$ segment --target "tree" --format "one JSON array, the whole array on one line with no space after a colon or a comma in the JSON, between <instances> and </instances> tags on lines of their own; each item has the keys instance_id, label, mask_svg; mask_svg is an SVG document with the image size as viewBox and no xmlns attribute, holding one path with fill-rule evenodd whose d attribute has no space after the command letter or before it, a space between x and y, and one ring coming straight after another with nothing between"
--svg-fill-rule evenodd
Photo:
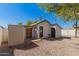
<instances>
[{"instance_id":1,"label":"tree","mask_svg":"<svg viewBox=\"0 0 79 59\"><path fill-rule=\"evenodd\" d=\"M22 25L21 21L20 23L19 21L18 25Z\"/></svg>"},{"instance_id":2,"label":"tree","mask_svg":"<svg viewBox=\"0 0 79 59\"><path fill-rule=\"evenodd\" d=\"M64 21L69 21L67 22L71 21L75 23L75 37L77 37L77 29L79 18L79 13L78 15L79 11L79 4L73 3L75 4L69 3L57 3L59 4L55 3L53 4L49 3L45 4L44 3L42 4L38 4L39 6L49 13L54 12L56 13L58 17L63 17L64 19Z\"/></svg>"},{"instance_id":3,"label":"tree","mask_svg":"<svg viewBox=\"0 0 79 59\"><path fill-rule=\"evenodd\" d=\"M31 20L27 20L26 25L29 26L33 23L32 22Z\"/></svg>"}]
</instances>

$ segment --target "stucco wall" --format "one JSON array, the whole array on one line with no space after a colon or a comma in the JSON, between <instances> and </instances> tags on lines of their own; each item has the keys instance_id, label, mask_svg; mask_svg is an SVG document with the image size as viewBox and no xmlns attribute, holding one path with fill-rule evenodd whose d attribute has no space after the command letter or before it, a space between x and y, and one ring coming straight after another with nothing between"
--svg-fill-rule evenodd
<instances>
[{"instance_id":1,"label":"stucco wall","mask_svg":"<svg viewBox=\"0 0 79 59\"><path fill-rule=\"evenodd\" d=\"M43 24L43 34L44 38L50 37L47 35L50 34L50 25L46 22L43 23L38 26L42 26Z\"/></svg>"},{"instance_id":2,"label":"stucco wall","mask_svg":"<svg viewBox=\"0 0 79 59\"><path fill-rule=\"evenodd\" d=\"M38 32L37 27L37 26L33 26L32 29L32 38L38 38L37 30Z\"/></svg>"},{"instance_id":3,"label":"stucco wall","mask_svg":"<svg viewBox=\"0 0 79 59\"><path fill-rule=\"evenodd\" d=\"M40 38L40 33L39 35L40 32L39 27L42 26L43 26L43 38L45 38L49 37L49 33L51 37L51 28L55 28L55 34L56 38L61 37L61 28L58 26L53 26L51 25L47 22L43 22L37 25L36 26L37 33L36 35L32 29L32 31L33 35L32 33L33 37L36 36L38 37L36 38ZM34 29L34 28L33 27L33 29Z\"/></svg>"},{"instance_id":4,"label":"stucco wall","mask_svg":"<svg viewBox=\"0 0 79 59\"><path fill-rule=\"evenodd\" d=\"M60 29L57 25L56 28L56 38L62 37L61 36L61 27Z\"/></svg>"},{"instance_id":5,"label":"stucco wall","mask_svg":"<svg viewBox=\"0 0 79 59\"><path fill-rule=\"evenodd\" d=\"M8 32L9 36L8 45L11 46L20 44L24 43L25 35L25 28L23 26L13 25L9 25L8 28Z\"/></svg>"},{"instance_id":6,"label":"stucco wall","mask_svg":"<svg viewBox=\"0 0 79 59\"><path fill-rule=\"evenodd\" d=\"M37 33L39 34L37 34L38 38L40 38L39 35L40 37L39 31L40 33L39 27L42 26L43 26L43 38L47 38L48 36L49 33L50 35L50 24L47 23L49 22L44 22L42 23L41 23L37 25L37 31L38 29Z\"/></svg>"},{"instance_id":7,"label":"stucco wall","mask_svg":"<svg viewBox=\"0 0 79 59\"><path fill-rule=\"evenodd\" d=\"M55 28L55 37L57 38L61 37L61 28L58 26L51 26L51 28Z\"/></svg>"}]
</instances>

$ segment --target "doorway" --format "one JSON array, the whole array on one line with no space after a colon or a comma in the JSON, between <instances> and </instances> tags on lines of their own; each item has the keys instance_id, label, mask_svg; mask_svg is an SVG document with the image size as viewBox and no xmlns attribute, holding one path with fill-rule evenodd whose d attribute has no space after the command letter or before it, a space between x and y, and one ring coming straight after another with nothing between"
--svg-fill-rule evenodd
<instances>
[{"instance_id":1,"label":"doorway","mask_svg":"<svg viewBox=\"0 0 79 59\"><path fill-rule=\"evenodd\" d=\"M40 26L39 30L40 28L40 38L43 37L43 26Z\"/></svg>"},{"instance_id":2,"label":"doorway","mask_svg":"<svg viewBox=\"0 0 79 59\"><path fill-rule=\"evenodd\" d=\"M51 28L51 37L54 38L55 38L55 28Z\"/></svg>"}]
</instances>

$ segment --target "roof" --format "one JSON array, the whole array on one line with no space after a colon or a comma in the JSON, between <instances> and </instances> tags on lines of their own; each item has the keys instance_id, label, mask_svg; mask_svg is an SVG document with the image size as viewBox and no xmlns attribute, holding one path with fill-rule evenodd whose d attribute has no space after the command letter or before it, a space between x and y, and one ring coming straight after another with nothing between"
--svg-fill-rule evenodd
<instances>
[{"instance_id":1,"label":"roof","mask_svg":"<svg viewBox=\"0 0 79 59\"><path fill-rule=\"evenodd\" d=\"M56 24L52 24L48 21L47 20L43 20L41 21L36 21L32 24L30 25L32 26L21 25L19 26L30 27L35 26L39 24L44 22L48 22L48 24L50 24L52 26L57 26L62 29L62 27L60 25ZM14 25L17 26L19 25Z\"/></svg>"},{"instance_id":2,"label":"roof","mask_svg":"<svg viewBox=\"0 0 79 59\"><path fill-rule=\"evenodd\" d=\"M10 26L17 26L24 27L28 27L28 28L32 27L32 26L20 25L7 25Z\"/></svg>"},{"instance_id":3,"label":"roof","mask_svg":"<svg viewBox=\"0 0 79 59\"><path fill-rule=\"evenodd\" d=\"M0 26L0 28L5 28L2 26Z\"/></svg>"},{"instance_id":4,"label":"roof","mask_svg":"<svg viewBox=\"0 0 79 59\"><path fill-rule=\"evenodd\" d=\"M63 29L60 25L56 24L50 24L53 26L57 26L62 29Z\"/></svg>"},{"instance_id":5,"label":"roof","mask_svg":"<svg viewBox=\"0 0 79 59\"><path fill-rule=\"evenodd\" d=\"M62 29L62 27L60 25L56 24L52 24L48 21L47 20L43 20L41 21L37 21L34 23L30 25L33 26L34 26L44 22L48 22L49 24L53 26L57 26Z\"/></svg>"},{"instance_id":6,"label":"roof","mask_svg":"<svg viewBox=\"0 0 79 59\"><path fill-rule=\"evenodd\" d=\"M39 24L43 22L48 22L51 26L50 22L46 21L48 20L43 20L41 21L37 21L34 23L30 25L33 26L34 26Z\"/></svg>"}]
</instances>

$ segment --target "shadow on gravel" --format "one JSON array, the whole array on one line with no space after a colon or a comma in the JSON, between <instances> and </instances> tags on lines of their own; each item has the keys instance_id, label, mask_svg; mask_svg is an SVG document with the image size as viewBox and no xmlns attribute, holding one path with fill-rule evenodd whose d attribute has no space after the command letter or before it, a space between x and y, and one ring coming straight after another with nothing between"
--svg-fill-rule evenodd
<instances>
[{"instance_id":1,"label":"shadow on gravel","mask_svg":"<svg viewBox=\"0 0 79 59\"><path fill-rule=\"evenodd\" d=\"M44 40L53 41L57 41L55 40L61 41L65 39L71 39L71 37L63 37L59 38L47 38Z\"/></svg>"},{"instance_id":2,"label":"shadow on gravel","mask_svg":"<svg viewBox=\"0 0 79 59\"><path fill-rule=\"evenodd\" d=\"M63 39L71 39L71 37L60 37Z\"/></svg>"},{"instance_id":3,"label":"shadow on gravel","mask_svg":"<svg viewBox=\"0 0 79 59\"><path fill-rule=\"evenodd\" d=\"M15 45L15 46L3 47L0 48L0 56L14 56L14 51L15 49L26 50L38 47L39 46L30 40L25 40L23 44Z\"/></svg>"},{"instance_id":4,"label":"shadow on gravel","mask_svg":"<svg viewBox=\"0 0 79 59\"><path fill-rule=\"evenodd\" d=\"M15 49L26 50L34 48L39 47L39 46L30 40L26 40L28 41L24 40L26 41L22 44L10 47L10 48Z\"/></svg>"},{"instance_id":5,"label":"shadow on gravel","mask_svg":"<svg viewBox=\"0 0 79 59\"><path fill-rule=\"evenodd\" d=\"M32 42L29 44L22 44L10 47L10 48L15 49L26 50L31 49L39 46Z\"/></svg>"},{"instance_id":6,"label":"shadow on gravel","mask_svg":"<svg viewBox=\"0 0 79 59\"><path fill-rule=\"evenodd\" d=\"M14 49L13 49L6 47L4 48L0 48L0 56L14 56Z\"/></svg>"}]
</instances>

